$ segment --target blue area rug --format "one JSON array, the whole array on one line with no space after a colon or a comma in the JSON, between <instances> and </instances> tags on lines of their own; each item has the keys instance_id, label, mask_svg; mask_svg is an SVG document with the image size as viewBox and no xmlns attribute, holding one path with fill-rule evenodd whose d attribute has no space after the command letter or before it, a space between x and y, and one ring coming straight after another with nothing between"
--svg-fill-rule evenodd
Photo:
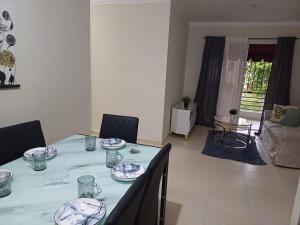
<instances>
[{"instance_id":1,"label":"blue area rug","mask_svg":"<svg viewBox=\"0 0 300 225\"><path fill-rule=\"evenodd\" d=\"M228 146L233 146L240 147L243 145L236 140L237 135L244 139L248 137L244 134L230 133L226 133L226 137L224 140L223 147L219 141L221 136L221 132L215 132L209 131L208 134L206 144L202 152L202 154L215 157L243 162L255 165L267 165L264 161L260 156L256 146L255 137L251 136L251 143L246 146L248 147L239 149L235 148L229 147Z\"/></svg>"}]
</instances>

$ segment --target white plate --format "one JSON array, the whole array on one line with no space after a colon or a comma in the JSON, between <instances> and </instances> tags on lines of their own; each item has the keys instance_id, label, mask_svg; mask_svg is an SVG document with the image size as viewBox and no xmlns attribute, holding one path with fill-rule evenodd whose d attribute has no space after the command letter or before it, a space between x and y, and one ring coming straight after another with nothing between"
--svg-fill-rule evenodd
<instances>
[{"instance_id":1,"label":"white plate","mask_svg":"<svg viewBox=\"0 0 300 225\"><path fill-rule=\"evenodd\" d=\"M94 225L98 223L105 216L106 212L106 208L103 202L101 202L95 199L87 198L81 198L79 199L73 200L68 202L63 205L55 212L54 219L56 224L59 225Z\"/></svg>"},{"instance_id":2,"label":"white plate","mask_svg":"<svg viewBox=\"0 0 300 225\"><path fill-rule=\"evenodd\" d=\"M142 166L132 163L120 163L112 168L111 170L111 174L115 179L123 181L133 181L135 180L145 172L145 170ZM140 167L135 171L133 171L123 172L126 171L126 168L129 169L134 167L135 166ZM124 169L121 168L125 167L124 168Z\"/></svg>"},{"instance_id":3,"label":"white plate","mask_svg":"<svg viewBox=\"0 0 300 225\"><path fill-rule=\"evenodd\" d=\"M57 150L55 148L48 146L50 147L41 147L35 148L28 150L24 153L24 159L27 161L31 161L32 157L32 153L38 150L41 151L39 150L46 151L47 153L47 160L51 159L55 157L56 157L57 153Z\"/></svg>"},{"instance_id":4,"label":"white plate","mask_svg":"<svg viewBox=\"0 0 300 225\"><path fill-rule=\"evenodd\" d=\"M107 139L104 139L100 141L101 147L107 149L111 149L111 150L123 148L126 144L127 143L123 140L116 138L111 138Z\"/></svg>"}]
</instances>

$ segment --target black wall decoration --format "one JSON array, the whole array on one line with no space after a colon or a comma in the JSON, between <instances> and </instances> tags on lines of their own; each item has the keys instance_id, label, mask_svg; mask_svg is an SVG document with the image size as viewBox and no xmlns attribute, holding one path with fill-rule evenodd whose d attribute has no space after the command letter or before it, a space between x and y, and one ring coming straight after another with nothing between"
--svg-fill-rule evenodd
<instances>
[{"instance_id":1,"label":"black wall decoration","mask_svg":"<svg viewBox=\"0 0 300 225\"><path fill-rule=\"evenodd\" d=\"M18 84L18 80L16 76L16 59L15 54L16 42L14 21L11 13L8 6L8 9L3 8L4 4L0 8L0 14L1 12L0 19L0 89L20 88L20 84ZM8 2L2 0L0 2ZM11 3L11 0L7 1Z\"/></svg>"}]
</instances>

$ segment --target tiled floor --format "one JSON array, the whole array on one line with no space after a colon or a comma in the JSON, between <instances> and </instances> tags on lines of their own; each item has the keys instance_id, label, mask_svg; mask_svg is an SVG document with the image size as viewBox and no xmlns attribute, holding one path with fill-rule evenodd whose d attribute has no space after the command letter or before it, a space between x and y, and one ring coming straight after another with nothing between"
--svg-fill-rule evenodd
<instances>
[{"instance_id":1,"label":"tiled floor","mask_svg":"<svg viewBox=\"0 0 300 225\"><path fill-rule=\"evenodd\" d=\"M206 141L207 129L199 127L195 127L188 142L184 142L183 136L171 136L165 141L173 144L170 158L168 192L167 200L168 200L166 216L167 220L166 225L289 225L290 218L300 170L277 167L272 165L261 148L259 148L262 158L269 164L265 166L255 166L243 163L211 157L201 154L201 151Z\"/></svg>"}]
</instances>

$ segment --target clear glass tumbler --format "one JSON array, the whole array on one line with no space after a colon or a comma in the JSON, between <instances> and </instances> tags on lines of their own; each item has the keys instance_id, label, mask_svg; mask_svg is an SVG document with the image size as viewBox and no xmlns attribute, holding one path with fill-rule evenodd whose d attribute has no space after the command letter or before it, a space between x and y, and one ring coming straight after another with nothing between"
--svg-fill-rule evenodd
<instances>
[{"instance_id":1,"label":"clear glass tumbler","mask_svg":"<svg viewBox=\"0 0 300 225\"><path fill-rule=\"evenodd\" d=\"M85 139L85 145L86 151L94 151L96 148L96 137L94 136L86 136Z\"/></svg>"},{"instance_id":2,"label":"clear glass tumbler","mask_svg":"<svg viewBox=\"0 0 300 225\"><path fill-rule=\"evenodd\" d=\"M33 153L32 154L32 162L33 170L37 171L41 171L46 169L47 167L47 156L46 151L40 150L38 150Z\"/></svg>"}]
</instances>

